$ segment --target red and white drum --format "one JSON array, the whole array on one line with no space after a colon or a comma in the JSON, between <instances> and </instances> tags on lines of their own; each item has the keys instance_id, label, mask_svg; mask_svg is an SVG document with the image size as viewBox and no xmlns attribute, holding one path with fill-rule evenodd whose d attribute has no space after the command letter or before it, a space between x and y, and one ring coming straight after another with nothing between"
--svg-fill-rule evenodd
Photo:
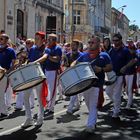
<instances>
[{"instance_id":1,"label":"red and white drum","mask_svg":"<svg viewBox=\"0 0 140 140\"><path fill-rule=\"evenodd\" d=\"M67 96L71 96L82 92L85 91L85 90L90 88L93 82L93 81L97 80L97 78L90 64L91 63L85 62L78 64L73 67L71 67L67 69L60 75L59 80L59 81L61 85L63 90L63 94Z\"/></svg>"},{"instance_id":2,"label":"red and white drum","mask_svg":"<svg viewBox=\"0 0 140 140\"><path fill-rule=\"evenodd\" d=\"M45 76L39 63L30 63L32 64L25 65L20 67L8 74L8 77L10 81L12 87L15 92L20 91L24 91L22 90L28 89L37 85L44 81L46 78L46 76Z\"/></svg>"}]
</instances>

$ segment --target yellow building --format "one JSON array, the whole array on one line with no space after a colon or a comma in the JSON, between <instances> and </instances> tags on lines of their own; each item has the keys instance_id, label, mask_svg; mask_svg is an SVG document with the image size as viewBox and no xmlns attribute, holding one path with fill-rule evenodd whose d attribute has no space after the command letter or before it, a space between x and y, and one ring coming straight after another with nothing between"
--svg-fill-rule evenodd
<instances>
[{"instance_id":1,"label":"yellow building","mask_svg":"<svg viewBox=\"0 0 140 140\"><path fill-rule=\"evenodd\" d=\"M65 15L64 24L65 22L64 26L66 27L64 27L65 31L65 41L68 42L72 40L73 39L77 39L83 42L83 43L87 43L87 41L89 37L89 35L90 37L93 31L92 27L88 24L88 5L86 0L65 0L64 5L64 11Z\"/></svg>"}]
</instances>

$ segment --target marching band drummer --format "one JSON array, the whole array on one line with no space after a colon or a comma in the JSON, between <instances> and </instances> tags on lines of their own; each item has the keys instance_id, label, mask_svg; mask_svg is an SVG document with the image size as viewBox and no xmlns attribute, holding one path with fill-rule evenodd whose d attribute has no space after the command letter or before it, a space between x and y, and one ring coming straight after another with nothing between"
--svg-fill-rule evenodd
<instances>
[{"instance_id":1,"label":"marching band drummer","mask_svg":"<svg viewBox=\"0 0 140 140\"><path fill-rule=\"evenodd\" d=\"M26 45L21 47L19 51L18 53L17 51L17 58L16 62L17 62L16 66L17 68L26 63L28 63L28 54L31 48L34 44L34 39L30 38L28 39L27 39L25 43L26 43ZM16 111L21 111L23 109L24 101L24 93L25 92L21 91L17 93L16 103L15 110ZM34 94L35 90L33 88L32 92L33 91L30 96L30 104L31 108L34 108Z\"/></svg>"},{"instance_id":2,"label":"marching band drummer","mask_svg":"<svg viewBox=\"0 0 140 140\"><path fill-rule=\"evenodd\" d=\"M126 91L128 98L128 99L127 103L126 108L129 109L132 107L133 103L133 86L134 76L136 73L136 64L138 60L138 58L136 54L136 46L135 46L133 41L130 37L127 41L128 46L127 46L130 53L130 60L132 59L136 60L134 64L128 68L127 69L125 72L125 79L126 87Z\"/></svg>"},{"instance_id":3,"label":"marching band drummer","mask_svg":"<svg viewBox=\"0 0 140 140\"><path fill-rule=\"evenodd\" d=\"M64 66L68 68L69 66L70 68L71 63L81 56L82 54L79 50L78 52L79 45L79 43L80 45L79 40L73 40L71 44L71 52L67 53L64 58ZM67 112L68 114L72 114L76 111L79 110L80 106L79 95L74 95L70 97L70 102L68 106Z\"/></svg>"},{"instance_id":4,"label":"marching band drummer","mask_svg":"<svg viewBox=\"0 0 140 140\"><path fill-rule=\"evenodd\" d=\"M0 66L8 72L14 68L15 58L16 60L16 54L13 48L10 47L6 44L8 44L9 36L6 34L1 34L0 37ZM7 78L5 75L4 77L0 82L0 119L4 119L4 118L8 117L7 107L6 105L6 101L5 97L7 97L6 94L13 94L8 92L7 91L8 87L9 89L11 88L10 83L8 86Z\"/></svg>"},{"instance_id":5,"label":"marching band drummer","mask_svg":"<svg viewBox=\"0 0 140 140\"><path fill-rule=\"evenodd\" d=\"M115 72L117 76L117 80L111 85L106 87L106 92L109 97L113 102L113 110L112 119L115 120L120 120L119 116L121 103L122 83L123 85L123 75L125 75L126 70L135 63L135 60L130 60L131 56L129 51L128 48L125 47L122 41L122 37L121 34L117 34L119 33L115 34L114 33L113 39L113 43L114 45L112 49L109 54L110 55L113 67L113 71Z\"/></svg>"},{"instance_id":6,"label":"marching band drummer","mask_svg":"<svg viewBox=\"0 0 140 140\"><path fill-rule=\"evenodd\" d=\"M28 59L28 54L26 50L23 48L16 54L17 56L17 58L15 64L16 62L15 67L16 68L21 67L21 66L26 64L28 60L27 57ZM21 111L23 109L24 101L24 91L21 91L15 94L17 94L16 102L15 111ZM30 104L31 108L34 108L34 93L31 93L30 98Z\"/></svg>"},{"instance_id":7,"label":"marching band drummer","mask_svg":"<svg viewBox=\"0 0 140 140\"><path fill-rule=\"evenodd\" d=\"M32 88L25 90L24 91L24 103L25 109L26 121L22 124L21 125L22 128L26 128L32 125L33 125L33 119L30 103L29 99L34 89L35 91L36 89L37 97L39 105L38 117L37 120L34 125L37 126L41 126L43 123L44 113L44 109L41 96L42 86L44 84L40 84ZM45 43L44 45L45 39L45 33L40 31L35 33L35 45L33 45L29 52L28 56L29 62L33 62L40 58L43 54L45 49Z\"/></svg>"},{"instance_id":8,"label":"marching band drummer","mask_svg":"<svg viewBox=\"0 0 140 140\"><path fill-rule=\"evenodd\" d=\"M97 120L97 106L98 102L99 90L100 86L102 87L104 83L104 80L105 76L104 72L108 72L112 70L112 66L110 58L108 54L104 52L100 52L100 38L96 36L94 36L88 41L89 47L87 52L86 52L75 61L72 64L72 66L80 62L90 62L92 61L91 65L93 68L95 73L98 78L97 82L90 88L87 90L83 92L84 98L85 98L85 102L87 106L89 113L89 114L85 131L89 133L90 133L94 132Z\"/></svg>"},{"instance_id":9,"label":"marching band drummer","mask_svg":"<svg viewBox=\"0 0 140 140\"><path fill-rule=\"evenodd\" d=\"M57 77L57 73L60 68L61 63L62 51L61 47L58 45L57 44L57 35L52 33L48 35L48 45L45 50L45 54L39 59L34 62L37 62L44 63L45 74L47 78L48 88L48 96L47 98L48 102L47 111L48 111L46 115L53 115L54 111L55 102L56 96L56 89Z\"/></svg>"}]
</instances>

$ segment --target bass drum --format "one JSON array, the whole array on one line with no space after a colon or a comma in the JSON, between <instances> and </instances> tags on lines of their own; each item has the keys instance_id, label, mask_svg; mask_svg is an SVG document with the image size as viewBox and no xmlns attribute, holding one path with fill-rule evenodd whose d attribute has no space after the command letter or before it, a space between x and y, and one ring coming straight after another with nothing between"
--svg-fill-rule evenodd
<instances>
[{"instance_id":1,"label":"bass drum","mask_svg":"<svg viewBox=\"0 0 140 140\"><path fill-rule=\"evenodd\" d=\"M93 82L97 80L97 78L90 64L91 63L86 62L82 62L84 63L81 63L67 69L60 75L59 80L60 84L61 84L63 92L63 94L67 96L71 96L82 92L90 88L91 87Z\"/></svg>"},{"instance_id":2,"label":"bass drum","mask_svg":"<svg viewBox=\"0 0 140 140\"><path fill-rule=\"evenodd\" d=\"M8 77L10 81L12 87L15 92L22 91L33 87L43 82L46 78L46 76L45 76L39 63L33 63L31 64L25 65L20 67L8 74Z\"/></svg>"}]
</instances>

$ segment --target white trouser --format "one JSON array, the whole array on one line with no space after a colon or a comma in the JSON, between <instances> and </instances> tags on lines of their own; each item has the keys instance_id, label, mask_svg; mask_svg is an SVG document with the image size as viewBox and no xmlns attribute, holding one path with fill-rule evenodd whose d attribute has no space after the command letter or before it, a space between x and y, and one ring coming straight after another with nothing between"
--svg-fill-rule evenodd
<instances>
[{"instance_id":1,"label":"white trouser","mask_svg":"<svg viewBox=\"0 0 140 140\"><path fill-rule=\"evenodd\" d=\"M5 92L7 85L7 78L5 75L2 80L0 82L0 113L7 114L7 107L5 101Z\"/></svg>"},{"instance_id":2,"label":"white trouser","mask_svg":"<svg viewBox=\"0 0 140 140\"><path fill-rule=\"evenodd\" d=\"M61 84L57 83L57 93L59 93L59 96L63 96L62 91L63 93L63 90Z\"/></svg>"},{"instance_id":3,"label":"white trouser","mask_svg":"<svg viewBox=\"0 0 140 140\"><path fill-rule=\"evenodd\" d=\"M87 106L89 113L88 119L87 122L87 127L94 127L97 121L97 110L98 112L97 108L98 100L99 92L99 88L95 87L93 87L83 92L83 95L85 99L85 102Z\"/></svg>"},{"instance_id":4,"label":"white trouser","mask_svg":"<svg viewBox=\"0 0 140 140\"><path fill-rule=\"evenodd\" d=\"M78 93L79 101L82 102L83 100L83 92L79 94Z\"/></svg>"},{"instance_id":5,"label":"white trouser","mask_svg":"<svg viewBox=\"0 0 140 140\"><path fill-rule=\"evenodd\" d=\"M17 93L16 104L16 108L21 108L22 110L24 103L24 91L19 92ZM31 94L29 99L30 103L30 106L31 108L34 107L34 92L35 88L34 90L33 88L31 92L33 92L29 94Z\"/></svg>"},{"instance_id":6,"label":"white trouser","mask_svg":"<svg viewBox=\"0 0 140 140\"><path fill-rule=\"evenodd\" d=\"M74 106L78 107L79 105L80 107L79 98L78 100L78 95L75 95L70 97L70 102L68 107L68 111L71 112L72 112Z\"/></svg>"},{"instance_id":7,"label":"white trouser","mask_svg":"<svg viewBox=\"0 0 140 140\"><path fill-rule=\"evenodd\" d=\"M140 93L140 72L137 72L137 83L138 93Z\"/></svg>"},{"instance_id":8,"label":"white trouser","mask_svg":"<svg viewBox=\"0 0 140 140\"><path fill-rule=\"evenodd\" d=\"M42 104L41 96L42 84L40 84L30 89L24 91L24 99L25 111L26 117L31 119L32 117L32 115L30 103L29 99L33 91L32 92L33 89L36 90L37 97L39 105L38 116L38 118L43 118L44 116L44 108Z\"/></svg>"},{"instance_id":9,"label":"white trouser","mask_svg":"<svg viewBox=\"0 0 140 140\"><path fill-rule=\"evenodd\" d=\"M113 102L114 106L113 113L117 114L118 113L120 112L121 101L122 87L123 80L123 76L118 76L116 82L111 85L106 87L106 92L109 97Z\"/></svg>"},{"instance_id":10,"label":"white trouser","mask_svg":"<svg viewBox=\"0 0 140 140\"><path fill-rule=\"evenodd\" d=\"M33 87L32 92L33 93L31 93L29 101L30 101L30 106L31 108L34 107L34 103L35 99L33 98L35 98L35 94L37 94L35 89Z\"/></svg>"},{"instance_id":11,"label":"white trouser","mask_svg":"<svg viewBox=\"0 0 140 140\"><path fill-rule=\"evenodd\" d=\"M22 91L17 93L16 104L16 108L18 108L22 109L23 108L24 100L24 92Z\"/></svg>"},{"instance_id":12,"label":"white trouser","mask_svg":"<svg viewBox=\"0 0 140 140\"><path fill-rule=\"evenodd\" d=\"M5 99L6 105L7 107L11 107L12 99L13 90L10 83L9 84L5 94Z\"/></svg>"},{"instance_id":13,"label":"white trouser","mask_svg":"<svg viewBox=\"0 0 140 140\"><path fill-rule=\"evenodd\" d=\"M132 105L133 98L132 87L133 83L133 79L134 75L125 75L126 87L126 92L128 96L128 100L127 105Z\"/></svg>"},{"instance_id":14,"label":"white trouser","mask_svg":"<svg viewBox=\"0 0 140 140\"><path fill-rule=\"evenodd\" d=\"M55 102L56 98L56 89L57 75L57 71L45 71L45 74L47 78L48 90L48 94L47 98L48 104L47 108L51 111L54 111Z\"/></svg>"}]
</instances>

